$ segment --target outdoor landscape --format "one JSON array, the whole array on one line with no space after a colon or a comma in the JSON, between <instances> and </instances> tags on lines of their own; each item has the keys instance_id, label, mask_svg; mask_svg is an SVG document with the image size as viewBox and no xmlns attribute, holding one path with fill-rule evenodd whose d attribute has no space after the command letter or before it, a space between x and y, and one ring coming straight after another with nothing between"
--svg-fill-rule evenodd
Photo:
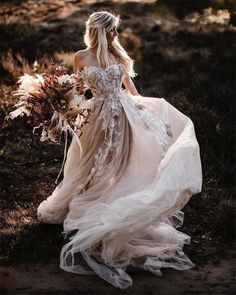
<instances>
[{"instance_id":1,"label":"outdoor landscape","mask_svg":"<svg viewBox=\"0 0 236 295\"><path fill-rule=\"evenodd\" d=\"M0 270L1 294L97 294L204 294L231 294L235 292L234 270L236 201L235 194L235 68L236 7L233 0L217 0L135 1L87 1L17 0L0 2L0 167L1 243ZM134 282L133 286L124 291L118 290L96 276L80 276L64 272L59 267L60 250L66 242L62 234L63 228L62 224L55 225L43 224L37 220L36 211L39 204L50 195L56 186L55 181L62 164L64 146L50 142L41 142L38 130L33 134L33 128L24 117L8 121L7 116L17 101L13 93L17 86L18 77L26 73L32 73L36 64L38 73L45 71L52 62L65 65L71 70L75 51L86 48L83 42L84 24L91 12L99 10L107 10L120 15L122 21L119 30L119 38L121 43L135 61L135 70L139 75L133 80L138 90L143 96L164 98L192 119L200 146L203 174L203 183L202 192L192 197L189 203L183 208L185 219L181 231L191 236L191 244L185 247L185 252L195 264L195 268L185 272L180 272L170 269L163 270L163 277L158 277L146 272L136 272L132 275Z\"/></svg>"}]
</instances>

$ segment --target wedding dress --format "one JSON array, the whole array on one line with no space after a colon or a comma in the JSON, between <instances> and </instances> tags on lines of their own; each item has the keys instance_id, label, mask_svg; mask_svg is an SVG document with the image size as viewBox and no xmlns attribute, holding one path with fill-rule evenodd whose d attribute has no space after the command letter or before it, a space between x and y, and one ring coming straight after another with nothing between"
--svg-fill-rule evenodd
<instances>
[{"instance_id":1,"label":"wedding dress","mask_svg":"<svg viewBox=\"0 0 236 295\"><path fill-rule=\"evenodd\" d=\"M60 267L66 271L83 274L95 273L116 287L123 289L132 285L132 279L126 271L129 265L141 268L161 276L161 267L171 267L182 271L195 266L183 252L183 246L190 243L190 237L176 229L183 224L184 214L181 210L191 197L201 191L202 181L202 172L199 148L192 121L163 98L136 96L122 88L122 78L126 71L122 64L111 64L105 69L93 66L85 68L79 72L85 84L91 89L93 96L86 104L92 111L88 124L84 125L80 140L82 151L74 136L67 153L63 179L48 198L39 205L37 213L40 221L47 223L63 223L65 234L74 233L61 250Z\"/></svg>"}]
</instances>

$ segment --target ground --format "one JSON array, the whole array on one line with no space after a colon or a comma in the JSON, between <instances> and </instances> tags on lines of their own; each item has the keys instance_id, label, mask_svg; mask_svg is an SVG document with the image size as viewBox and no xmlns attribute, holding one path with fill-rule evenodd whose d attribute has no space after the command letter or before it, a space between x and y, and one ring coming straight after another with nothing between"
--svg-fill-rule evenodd
<instances>
[{"instance_id":1,"label":"ground","mask_svg":"<svg viewBox=\"0 0 236 295\"><path fill-rule=\"evenodd\" d=\"M233 275L233 260L223 260L218 264L207 263L206 265L182 272L170 269L166 269L162 271L162 276L158 277L153 274L144 271L131 274L133 281L133 285L127 289L123 290L117 289L105 282L95 275L89 276L79 276L76 274L66 273L58 267L57 263L51 264L23 265L16 267L10 267L2 268L2 273L1 275L4 280L3 286L7 292L4 291L0 294L58 294L62 295L73 294L87 295L134 294L141 295L145 294L150 295L163 294L161 295L170 294L176 295L183 294L234 294L235 281Z\"/></svg>"}]
</instances>

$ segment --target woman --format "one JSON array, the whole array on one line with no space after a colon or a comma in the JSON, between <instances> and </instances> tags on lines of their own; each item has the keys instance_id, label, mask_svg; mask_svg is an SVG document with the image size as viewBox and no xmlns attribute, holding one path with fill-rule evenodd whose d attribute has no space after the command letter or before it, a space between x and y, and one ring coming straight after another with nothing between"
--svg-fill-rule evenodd
<instances>
[{"instance_id":1,"label":"woman","mask_svg":"<svg viewBox=\"0 0 236 295\"><path fill-rule=\"evenodd\" d=\"M64 178L49 197L38 208L38 219L46 223L64 223L64 234L73 233L68 243L63 246L60 259L60 267L66 271L84 274L95 273L116 287L123 289L133 284L126 270L129 265L145 269L157 275L161 275L160 268L171 267L182 270L195 266L183 252L183 246L190 243L190 237L176 229L183 223L184 213L180 211L192 195L201 192L202 176L199 148L192 121L162 98L140 96L132 80L136 74L133 69L133 62L119 42L117 34L120 18L106 11L92 13L87 21L84 39L87 49L76 52L74 62L74 72L81 76L86 87L91 89L93 96L86 104L92 111L89 123L82 127L81 145L82 151L73 137L64 168ZM81 256L86 263L81 263Z\"/></svg>"}]
</instances>

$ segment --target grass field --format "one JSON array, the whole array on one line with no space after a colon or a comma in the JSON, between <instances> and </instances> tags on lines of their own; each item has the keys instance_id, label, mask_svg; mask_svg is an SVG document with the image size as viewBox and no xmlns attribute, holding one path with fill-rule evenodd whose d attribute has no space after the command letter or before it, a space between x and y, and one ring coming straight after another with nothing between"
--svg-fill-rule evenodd
<instances>
[{"instance_id":1,"label":"grass field","mask_svg":"<svg viewBox=\"0 0 236 295\"><path fill-rule=\"evenodd\" d=\"M139 75L133 80L142 96L163 97L193 120L200 147L203 171L203 193L194 196L184 208L185 220L181 230L192 237L191 245L184 250L196 264L201 265L211 262L218 262L225 257L232 257L235 235L234 221L236 209L234 196L235 188L235 154L235 37L236 27L229 25L229 16L228 12L232 11L233 1L210 1L215 5L213 10L209 9L209 1L200 1L201 5L191 0L191 5L185 5L185 10L180 10L170 0L166 5L163 1L146 3L128 2L119 3L108 1L99 3L72 1L46 1L40 1L37 6L34 1L2 1L0 8L1 21L0 26L0 139L1 239L1 265L15 265L23 263L47 263L58 260L61 248L65 243L62 234L62 224L54 225L40 224L36 217L36 209L40 202L50 195L56 186L54 182L61 166L63 155L63 146L47 142L40 142L38 134L33 135L31 127L23 117L10 122L4 119L17 99L11 94L16 88L17 78L25 72L30 73L33 67L33 63L36 59L40 65L39 72L47 68L51 60L67 65L72 70L72 63L74 52L85 47L83 43L83 23L91 11L105 9L120 13L122 21L119 36L121 42L135 61L135 70ZM229 10L215 14L215 8Z\"/></svg>"}]
</instances>

